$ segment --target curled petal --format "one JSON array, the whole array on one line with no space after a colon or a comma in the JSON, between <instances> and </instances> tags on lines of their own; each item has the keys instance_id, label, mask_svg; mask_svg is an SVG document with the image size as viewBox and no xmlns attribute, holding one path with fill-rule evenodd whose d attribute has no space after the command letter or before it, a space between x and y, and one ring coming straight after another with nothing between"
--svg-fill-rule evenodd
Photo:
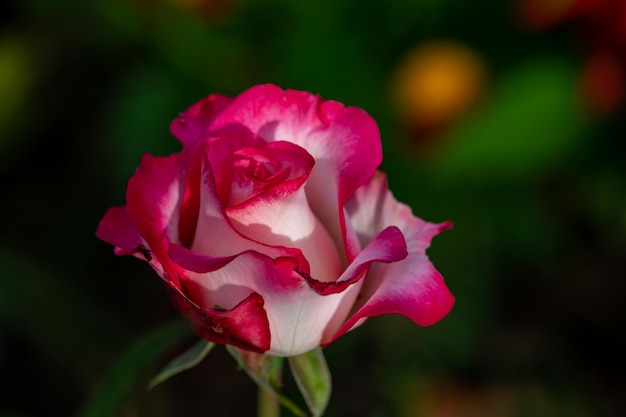
<instances>
[{"instance_id":1,"label":"curled petal","mask_svg":"<svg viewBox=\"0 0 626 417\"><path fill-rule=\"evenodd\" d=\"M260 353L267 351L270 347L270 332L268 319L264 307L264 300L258 293L252 293L231 309L224 311L200 307L188 298L183 292L170 282L166 281L173 302L178 311L189 319L196 332L206 339L221 344L230 344L241 348Z\"/></svg>"},{"instance_id":2,"label":"curled petal","mask_svg":"<svg viewBox=\"0 0 626 417\"><path fill-rule=\"evenodd\" d=\"M312 278L307 274L302 274L313 289L320 295L328 295L344 291L346 288L361 279L372 262L381 262L385 263L396 262L406 258L407 254L406 244L402 233L397 227L391 226L382 231L355 259L336 282L321 282Z\"/></svg>"},{"instance_id":3,"label":"curled petal","mask_svg":"<svg viewBox=\"0 0 626 417\"><path fill-rule=\"evenodd\" d=\"M331 342L347 332L363 318L389 314L400 314L406 316L417 324L424 326L433 325L443 318L451 309L454 303L454 299L446 286L440 273L436 271L425 255L410 254L406 259L398 263L386 264L375 264L371 267L362 289L354 314L343 324L339 330L327 343Z\"/></svg>"},{"instance_id":4,"label":"curled petal","mask_svg":"<svg viewBox=\"0 0 626 417\"><path fill-rule=\"evenodd\" d=\"M228 256L223 256L215 257L202 255L195 253L188 249L182 246L174 244L169 245L168 255L172 261L183 267L184 269L199 273L204 273L213 271L223 267L232 261L239 254Z\"/></svg>"},{"instance_id":5,"label":"curled petal","mask_svg":"<svg viewBox=\"0 0 626 417\"><path fill-rule=\"evenodd\" d=\"M185 270L198 274L204 274L216 271L225 267L241 255L263 257L263 254L253 251L247 251L234 255L229 256L215 257L199 254L178 245L171 244L168 252L170 259ZM277 287L282 289L296 286L301 287L302 283L300 278L293 275L293 271L299 270L300 264L300 260L294 257L284 256L273 260L277 273L271 276ZM246 271L241 275L240 280L244 283L254 275L254 271ZM223 305L218 302L217 305Z\"/></svg>"},{"instance_id":6,"label":"curled petal","mask_svg":"<svg viewBox=\"0 0 626 417\"><path fill-rule=\"evenodd\" d=\"M378 171L367 185L358 190L346 205L346 213L353 231L364 246L368 242L375 238L379 231L391 225L397 226L402 232L406 240L408 253L424 252L430 245L431 239L442 231L452 227L452 222L445 222L438 224L431 223L414 216L410 207L395 200L389 189L386 177L383 173Z\"/></svg>"},{"instance_id":7,"label":"curled petal","mask_svg":"<svg viewBox=\"0 0 626 417\"><path fill-rule=\"evenodd\" d=\"M426 222L413 216L409 207L397 202L388 190L385 176L378 172L369 184L358 191L348 205L347 212L357 235L366 240L377 230L391 224L398 226L403 233L407 242L408 256L402 261L387 264L377 263L372 265L364 282L360 296L353 309L350 317L328 343L347 332L361 320L365 318L385 314L401 314L421 325L431 325L442 319L451 309L454 303L454 298L445 284L441 275L432 265L425 253L432 237L441 231L451 227L451 223L447 222L437 225Z\"/></svg>"}]
</instances>

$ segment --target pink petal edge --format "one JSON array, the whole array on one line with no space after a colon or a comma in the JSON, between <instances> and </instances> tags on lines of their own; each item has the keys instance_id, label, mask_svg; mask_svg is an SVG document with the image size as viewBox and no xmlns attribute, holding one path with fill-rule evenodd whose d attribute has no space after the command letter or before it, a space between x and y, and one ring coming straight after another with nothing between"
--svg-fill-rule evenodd
<instances>
[{"instance_id":1,"label":"pink petal edge","mask_svg":"<svg viewBox=\"0 0 626 417\"><path fill-rule=\"evenodd\" d=\"M417 324L427 326L434 324L447 315L454 305L454 298L447 287L441 275L432 265L425 252L434 236L452 226L451 222L436 224L426 222L414 216L409 207L396 201L389 190L385 175L378 172L367 185L358 190L347 206L347 212L356 233L368 240L375 232L393 224L400 228L406 240L408 255L404 260L392 263L373 263L364 281L359 300L355 305L349 318L341 327L325 344L330 343L354 327L364 318L387 314L398 314L406 316Z\"/></svg>"},{"instance_id":2,"label":"pink petal edge","mask_svg":"<svg viewBox=\"0 0 626 417\"><path fill-rule=\"evenodd\" d=\"M262 296L257 293L252 293L233 308L225 311L202 308L189 299L181 290L170 282L166 281L171 298L176 308L183 316L187 317L198 334L209 341L220 344L228 344L256 352L262 353L270 349L270 333L269 324Z\"/></svg>"},{"instance_id":3,"label":"pink petal edge","mask_svg":"<svg viewBox=\"0 0 626 417\"><path fill-rule=\"evenodd\" d=\"M190 145L200 139L204 138L211 124L217 115L232 102L232 98L219 94L213 94L195 103L173 120L170 125L170 132L185 145Z\"/></svg>"},{"instance_id":4,"label":"pink petal edge","mask_svg":"<svg viewBox=\"0 0 626 417\"><path fill-rule=\"evenodd\" d=\"M109 208L103 217L100 221L96 230L96 236L100 239L115 246L115 253L120 256L133 254L140 250L139 248L145 248L145 243L130 220L125 206L121 206Z\"/></svg>"},{"instance_id":5,"label":"pink petal edge","mask_svg":"<svg viewBox=\"0 0 626 417\"><path fill-rule=\"evenodd\" d=\"M343 291L349 286L359 281L372 263L377 262L389 263L404 260L408 254L405 241L401 231L396 226L391 226L382 231L369 245L364 248L338 279L336 282L321 282L304 273L299 273L305 278L312 289L321 295L326 295L338 293Z\"/></svg>"}]
</instances>

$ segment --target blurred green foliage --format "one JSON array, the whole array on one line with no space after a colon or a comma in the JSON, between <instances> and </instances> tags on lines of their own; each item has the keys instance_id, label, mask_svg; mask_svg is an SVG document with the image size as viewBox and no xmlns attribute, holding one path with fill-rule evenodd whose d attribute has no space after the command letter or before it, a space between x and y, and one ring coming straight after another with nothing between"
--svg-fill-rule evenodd
<instances>
[{"instance_id":1,"label":"blurred green foliage","mask_svg":"<svg viewBox=\"0 0 626 417\"><path fill-rule=\"evenodd\" d=\"M516 1L391 0L359 1L176 0L4 1L0 6L0 171L3 187L0 239L0 416L102 415L143 416L252 415L256 390L222 349L215 349L201 365L147 392L149 375L185 348L176 344L185 334L162 338L175 315L159 280L143 262L113 256L112 248L94 238L95 227L108 206L123 203L126 183L145 152L164 155L179 149L168 130L169 121L196 100L214 92L234 95L254 84L272 82L283 87L306 90L367 110L378 121L385 151L384 167L395 195L412 206L418 216L431 221L454 220L455 228L434 239L429 254L458 300L453 312L433 328L419 328L402 317L377 317L325 349L335 387L326 415L347 417L526 416L616 416L625 414L624 314L626 287L626 175L623 107L608 115L593 113L578 91L585 46L576 40L574 23L537 33L525 30L514 12ZM488 70L487 83L474 105L435 131L414 130L400 118L391 92L399 64L414 47L438 39L450 39L470 47ZM137 344L162 340L152 357L136 353ZM88 410L101 397L113 401Z\"/></svg>"}]
</instances>

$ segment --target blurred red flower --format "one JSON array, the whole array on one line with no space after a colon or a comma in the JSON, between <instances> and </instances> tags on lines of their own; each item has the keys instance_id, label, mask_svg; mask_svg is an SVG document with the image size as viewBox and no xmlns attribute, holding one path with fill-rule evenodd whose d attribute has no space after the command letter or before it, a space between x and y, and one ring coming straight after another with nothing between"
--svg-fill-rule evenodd
<instances>
[{"instance_id":1,"label":"blurred red flower","mask_svg":"<svg viewBox=\"0 0 626 417\"><path fill-rule=\"evenodd\" d=\"M624 101L624 85L626 74L626 0L520 0L518 11L525 26L534 30L542 30L567 21L575 23L580 36L581 42L588 51L589 56L582 70L580 85L582 94L590 107L598 112L606 114L613 113Z\"/></svg>"}]
</instances>

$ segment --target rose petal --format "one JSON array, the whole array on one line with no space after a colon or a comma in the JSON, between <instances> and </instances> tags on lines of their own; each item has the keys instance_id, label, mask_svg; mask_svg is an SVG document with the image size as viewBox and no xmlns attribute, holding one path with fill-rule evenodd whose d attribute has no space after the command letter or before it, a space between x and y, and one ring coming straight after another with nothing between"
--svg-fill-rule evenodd
<instances>
[{"instance_id":1,"label":"rose petal","mask_svg":"<svg viewBox=\"0 0 626 417\"><path fill-rule=\"evenodd\" d=\"M281 246L300 249L310 265L310 274L320 281L335 281L341 273L341 262L336 248L325 228L314 215L309 206L306 194L303 189L292 190L288 187L281 187L275 190L281 192L279 196L270 193L244 204L227 209L227 214L234 228L247 237L274 246Z\"/></svg>"},{"instance_id":2,"label":"rose petal","mask_svg":"<svg viewBox=\"0 0 626 417\"><path fill-rule=\"evenodd\" d=\"M405 241L401 231L396 226L391 226L382 231L355 259L336 282L321 282L306 274L302 274L313 289L320 295L328 295L343 291L349 286L361 279L372 262L381 262L385 263L396 262L406 258L407 254L407 250Z\"/></svg>"},{"instance_id":3,"label":"rose petal","mask_svg":"<svg viewBox=\"0 0 626 417\"><path fill-rule=\"evenodd\" d=\"M218 257L202 255L196 253L182 246L170 243L168 253L170 259L187 270L199 273L204 273L213 271L225 266L240 254L236 254L229 256L220 256Z\"/></svg>"},{"instance_id":4,"label":"rose petal","mask_svg":"<svg viewBox=\"0 0 626 417\"><path fill-rule=\"evenodd\" d=\"M125 207L111 207L105 214L99 223L96 232L98 238L115 246L115 253L121 256L135 253L142 247L147 250L147 244L141 237L130 220Z\"/></svg>"},{"instance_id":5,"label":"rose petal","mask_svg":"<svg viewBox=\"0 0 626 417\"><path fill-rule=\"evenodd\" d=\"M397 201L389 190L385 174L378 171L367 185L358 190L346 205L346 214L349 219L349 223L363 245L375 238L379 231L391 225L397 226L401 230L405 237L409 253L424 251L430 246L431 239L442 231L452 227L452 223L448 222L437 224L427 222L413 215L410 207Z\"/></svg>"},{"instance_id":6,"label":"rose petal","mask_svg":"<svg viewBox=\"0 0 626 417\"><path fill-rule=\"evenodd\" d=\"M405 236L409 255L403 261L387 264L373 263L364 282L360 296L353 309L353 314L327 343L331 342L348 331L361 320L367 317L394 313L404 315L420 325L432 325L444 317L451 309L454 303L454 299L444 282L442 276L435 270L425 253L432 237L441 231L451 227L451 223L447 222L437 225L426 222L413 216L409 207L397 202L388 190L385 176L378 172L367 186L361 188L350 201L347 207L351 224L362 239L367 240L376 230L391 224L398 226Z\"/></svg>"},{"instance_id":7,"label":"rose petal","mask_svg":"<svg viewBox=\"0 0 626 417\"><path fill-rule=\"evenodd\" d=\"M268 319L264 307L264 299L258 294L252 293L231 309L222 311L200 307L192 301L177 287L166 281L169 285L168 288L174 304L178 311L189 319L197 333L206 339L216 343L233 345L245 349L260 353L267 351L270 347L270 332Z\"/></svg>"},{"instance_id":8,"label":"rose petal","mask_svg":"<svg viewBox=\"0 0 626 417\"><path fill-rule=\"evenodd\" d=\"M180 243L178 230L179 210L184 188L184 177L186 170L187 151L165 157L155 157L148 154L144 155L138 168L129 181L126 196L128 217L138 232L150 247L152 258L150 264L164 280L177 282L179 274L177 268L169 259L167 253L170 241Z\"/></svg>"},{"instance_id":9,"label":"rose petal","mask_svg":"<svg viewBox=\"0 0 626 417\"><path fill-rule=\"evenodd\" d=\"M218 94L214 94L196 103L178 116L170 125L170 132L185 145L189 145L195 143L196 141L205 137L208 129L214 119L232 100L232 98Z\"/></svg>"},{"instance_id":10,"label":"rose petal","mask_svg":"<svg viewBox=\"0 0 626 417\"><path fill-rule=\"evenodd\" d=\"M265 301L264 308L267 313L271 336L271 346L268 353L279 356L292 356L311 350L334 333L345 319L347 313L346 306L351 306L361 286L358 282L343 292L326 296L322 296L314 292L297 272L297 261L292 258L279 258L275 260L256 252L249 251L232 258L226 265L205 273L197 273L190 270L183 273L183 286L194 301L202 308L217 309L231 309L251 294L259 293ZM203 256L190 252L174 255L183 268L201 265Z\"/></svg>"},{"instance_id":11,"label":"rose petal","mask_svg":"<svg viewBox=\"0 0 626 417\"><path fill-rule=\"evenodd\" d=\"M144 155L136 172L129 181L126 195L128 216L139 233L149 244L156 251L163 253L167 248L165 243L168 239L178 244L179 240L178 225L180 203L183 199L186 155L181 152L167 157L155 157L148 154Z\"/></svg>"},{"instance_id":12,"label":"rose petal","mask_svg":"<svg viewBox=\"0 0 626 417\"><path fill-rule=\"evenodd\" d=\"M357 256L359 249L350 239L350 235L346 233L346 228L343 207L356 190L368 181L382 161L382 150L378 128L374 120L363 110L352 107L343 108L341 104L330 101L320 103L317 116L328 125L323 129L316 129L316 133L310 135L300 144L312 154L316 161L316 167L307 184L307 193L310 197L312 209L332 233L336 243L340 238L344 245L348 264ZM326 196L337 194L336 202Z\"/></svg>"},{"instance_id":13,"label":"rose petal","mask_svg":"<svg viewBox=\"0 0 626 417\"><path fill-rule=\"evenodd\" d=\"M207 155L216 187L216 195L223 206L227 207L230 203L233 184L236 180L235 176L237 169L233 165L238 158L236 154L237 152L250 147L255 148L264 147L267 143L244 129L232 130L228 132L224 132L207 140L205 151Z\"/></svg>"},{"instance_id":14,"label":"rose petal","mask_svg":"<svg viewBox=\"0 0 626 417\"><path fill-rule=\"evenodd\" d=\"M184 152L189 154L184 182L182 187L183 191L180 203L178 227L179 241L183 246L188 247L192 245L197 229L197 223L200 210L202 169L202 157L203 147L201 143L188 147Z\"/></svg>"},{"instance_id":15,"label":"rose petal","mask_svg":"<svg viewBox=\"0 0 626 417\"><path fill-rule=\"evenodd\" d=\"M454 299L446 286L440 273L436 271L426 256L410 255L405 260L399 263L387 264L373 264L360 294L363 300L356 303L357 310L326 343L330 343L347 332L363 318L389 314L400 314L406 316L417 324L424 326L429 326L435 324L448 314L454 303Z\"/></svg>"}]
</instances>

